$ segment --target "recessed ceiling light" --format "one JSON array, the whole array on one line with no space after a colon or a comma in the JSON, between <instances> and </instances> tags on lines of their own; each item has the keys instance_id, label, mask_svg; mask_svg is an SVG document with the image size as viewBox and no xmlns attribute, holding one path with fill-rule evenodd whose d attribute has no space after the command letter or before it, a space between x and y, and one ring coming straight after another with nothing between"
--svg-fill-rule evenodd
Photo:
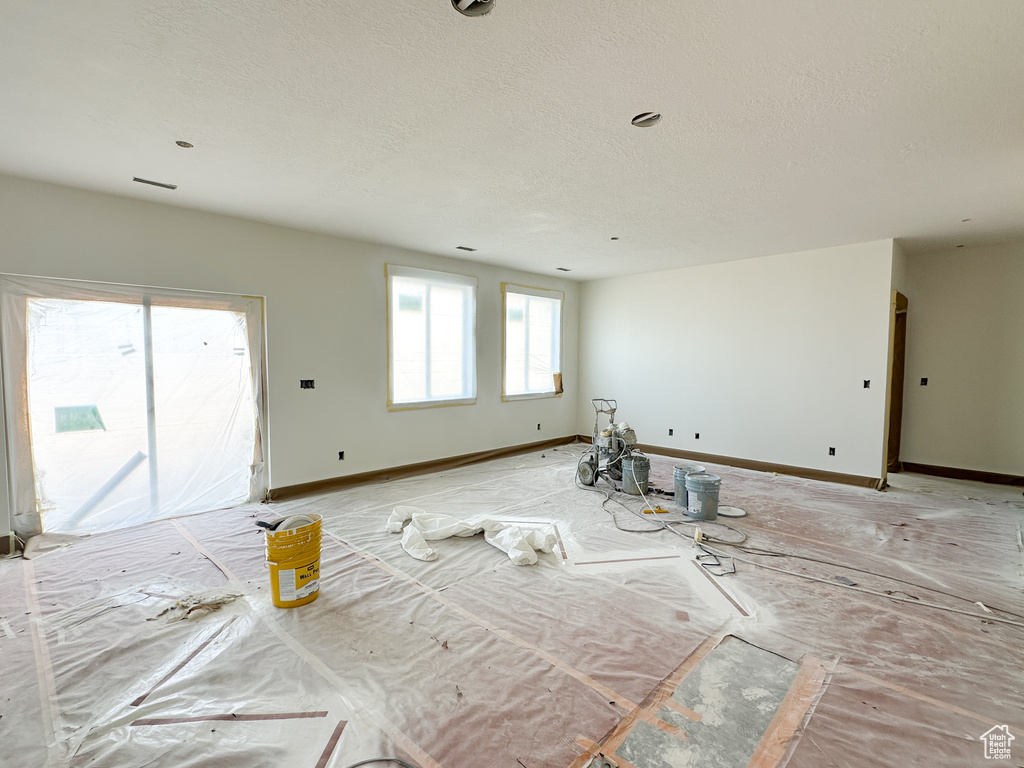
<instances>
[{"instance_id":1,"label":"recessed ceiling light","mask_svg":"<svg viewBox=\"0 0 1024 768\"><path fill-rule=\"evenodd\" d=\"M631 122L633 126L640 127L650 127L656 124L661 118L660 113L648 112L647 112L636 115Z\"/></svg>"},{"instance_id":2,"label":"recessed ceiling light","mask_svg":"<svg viewBox=\"0 0 1024 768\"><path fill-rule=\"evenodd\" d=\"M479 249L463 246L457 246L456 249L470 252L474 252L478 250Z\"/></svg>"},{"instance_id":3,"label":"recessed ceiling light","mask_svg":"<svg viewBox=\"0 0 1024 768\"><path fill-rule=\"evenodd\" d=\"M166 189L173 190L177 189L177 185L164 183L145 179L138 177L133 177L133 181Z\"/></svg>"},{"instance_id":4,"label":"recessed ceiling light","mask_svg":"<svg viewBox=\"0 0 1024 768\"><path fill-rule=\"evenodd\" d=\"M453 7L460 13L466 16L481 16L490 12L493 7L493 0L452 0Z\"/></svg>"},{"instance_id":5,"label":"recessed ceiling light","mask_svg":"<svg viewBox=\"0 0 1024 768\"><path fill-rule=\"evenodd\" d=\"M193 144L189 142L181 140L175 142L177 146L184 148L193 148Z\"/></svg>"},{"instance_id":6,"label":"recessed ceiling light","mask_svg":"<svg viewBox=\"0 0 1024 768\"><path fill-rule=\"evenodd\" d=\"M571 269L562 267L557 267L556 270L559 271L567 272L571 271Z\"/></svg>"}]
</instances>

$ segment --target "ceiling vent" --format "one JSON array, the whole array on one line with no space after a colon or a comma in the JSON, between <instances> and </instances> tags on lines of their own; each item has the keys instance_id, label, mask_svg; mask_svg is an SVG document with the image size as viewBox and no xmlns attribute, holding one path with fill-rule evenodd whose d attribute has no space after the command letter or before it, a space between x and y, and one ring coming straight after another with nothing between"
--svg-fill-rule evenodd
<instances>
[{"instance_id":1,"label":"ceiling vent","mask_svg":"<svg viewBox=\"0 0 1024 768\"><path fill-rule=\"evenodd\" d=\"M631 122L633 126L640 127L651 127L660 121L661 117L660 113L646 112L635 116Z\"/></svg>"},{"instance_id":2,"label":"ceiling vent","mask_svg":"<svg viewBox=\"0 0 1024 768\"><path fill-rule=\"evenodd\" d=\"M491 11L493 7L493 0L452 0L453 7L461 14L472 17L485 15Z\"/></svg>"},{"instance_id":3,"label":"ceiling vent","mask_svg":"<svg viewBox=\"0 0 1024 768\"><path fill-rule=\"evenodd\" d=\"M132 181L170 190L177 190L177 185L160 182L146 179L138 177L134 177Z\"/></svg>"}]
</instances>

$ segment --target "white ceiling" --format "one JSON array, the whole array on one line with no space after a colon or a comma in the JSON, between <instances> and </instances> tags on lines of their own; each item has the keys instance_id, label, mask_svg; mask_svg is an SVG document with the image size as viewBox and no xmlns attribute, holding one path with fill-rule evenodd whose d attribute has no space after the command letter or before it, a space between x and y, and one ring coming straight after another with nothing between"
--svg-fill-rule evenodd
<instances>
[{"instance_id":1,"label":"white ceiling","mask_svg":"<svg viewBox=\"0 0 1024 768\"><path fill-rule=\"evenodd\" d=\"M0 0L0 172L453 256L469 256L454 246L473 246L477 260L552 274L558 265L585 279L894 237L917 251L1024 238L1024 8L1023 0L856 0L844 3L815 0L496 0L489 16L464 18L445 0L92 0ZM631 127L632 116L651 109L665 115L652 129ZM175 192L132 183L133 175L179 185Z\"/></svg>"}]
</instances>

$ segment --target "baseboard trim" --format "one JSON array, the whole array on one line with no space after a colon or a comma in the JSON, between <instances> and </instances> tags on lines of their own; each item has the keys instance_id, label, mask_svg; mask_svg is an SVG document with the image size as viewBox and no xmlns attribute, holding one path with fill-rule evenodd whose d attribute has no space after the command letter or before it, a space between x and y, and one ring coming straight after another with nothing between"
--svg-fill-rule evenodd
<instances>
[{"instance_id":1,"label":"baseboard trim","mask_svg":"<svg viewBox=\"0 0 1024 768\"><path fill-rule=\"evenodd\" d=\"M901 462L902 471L956 479L967 480L993 484L1016 486L1024 486L1024 477L1020 476L983 471L905 462Z\"/></svg>"},{"instance_id":2,"label":"baseboard trim","mask_svg":"<svg viewBox=\"0 0 1024 768\"><path fill-rule=\"evenodd\" d=\"M274 502L343 489L352 486L387 482L403 478L456 468L486 461L560 446L575 442L578 436L572 435L542 441L488 450L405 465L270 489L267 494L267 500Z\"/></svg>"},{"instance_id":3,"label":"baseboard trim","mask_svg":"<svg viewBox=\"0 0 1024 768\"><path fill-rule=\"evenodd\" d=\"M637 448L647 453L700 462L719 464L734 467L781 474L822 481L869 488L878 488L881 479L841 473L725 456L686 451L665 447L638 443ZM578 439L585 442L591 442L591 437L579 435Z\"/></svg>"}]
</instances>

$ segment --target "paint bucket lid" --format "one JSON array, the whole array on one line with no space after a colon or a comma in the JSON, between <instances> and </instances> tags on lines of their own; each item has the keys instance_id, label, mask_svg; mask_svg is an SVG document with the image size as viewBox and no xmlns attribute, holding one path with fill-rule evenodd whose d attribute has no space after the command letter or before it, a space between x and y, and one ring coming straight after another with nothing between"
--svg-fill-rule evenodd
<instances>
[{"instance_id":1,"label":"paint bucket lid","mask_svg":"<svg viewBox=\"0 0 1024 768\"><path fill-rule=\"evenodd\" d=\"M315 522L313 518L307 515L301 514L299 515L294 515L284 519L280 525L276 527L276 532L293 531L312 524Z\"/></svg>"},{"instance_id":2,"label":"paint bucket lid","mask_svg":"<svg viewBox=\"0 0 1024 768\"><path fill-rule=\"evenodd\" d=\"M700 491L717 489L721 483L721 478L714 474L703 472L687 474L685 483L688 490L693 490Z\"/></svg>"},{"instance_id":3,"label":"paint bucket lid","mask_svg":"<svg viewBox=\"0 0 1024 768\"><path fill-rule=\"evenodd\" d=\"M674 466L674 474L681 475L685 475L693 473L704 473L706 468L702 465L698 464L681 464Z\"/></svg>"}]
</instances>

